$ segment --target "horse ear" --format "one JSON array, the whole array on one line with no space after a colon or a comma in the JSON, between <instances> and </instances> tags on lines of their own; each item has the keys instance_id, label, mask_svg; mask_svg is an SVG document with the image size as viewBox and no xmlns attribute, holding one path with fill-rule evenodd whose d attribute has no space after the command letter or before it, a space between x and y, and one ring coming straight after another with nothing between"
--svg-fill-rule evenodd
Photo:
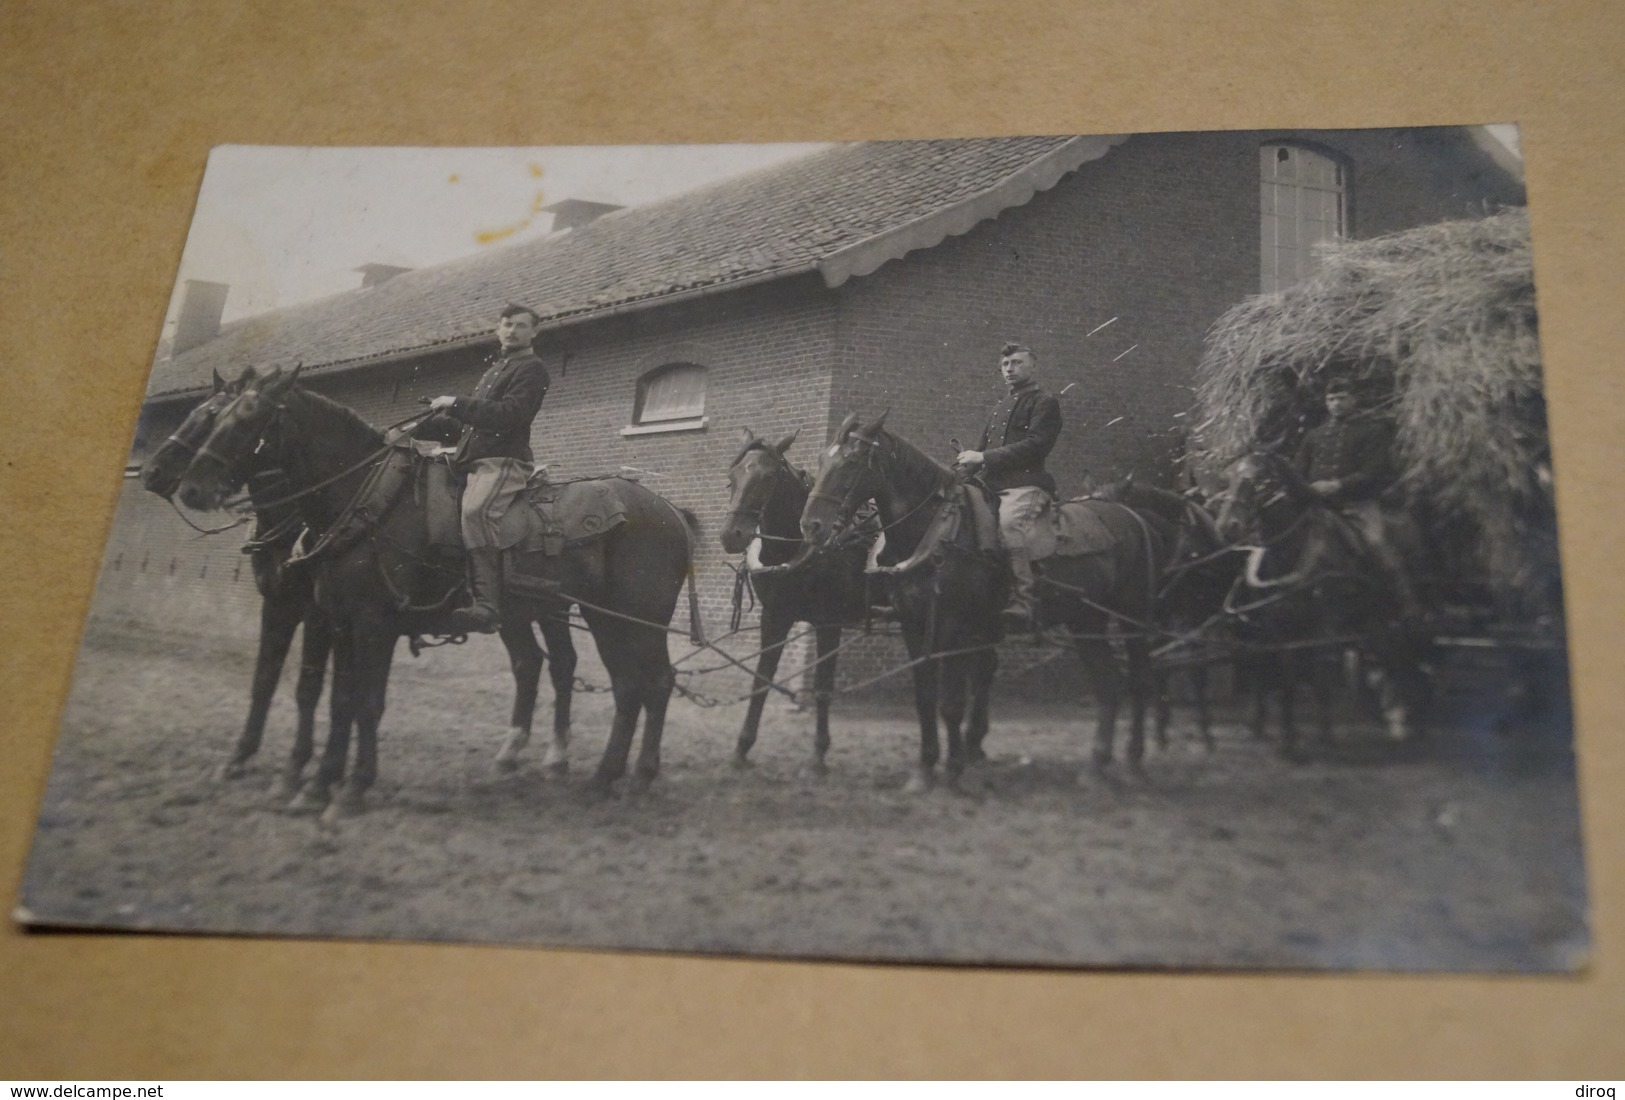
<instances>
[{"instance_id":1,"label":"horse ear","mask_svg":"<svg viewBox=\"0 0 1625 1100\"><path fill-rule=\"evenodd\" d=\"M245 389L256 380L256 375L252 365L245 365L236 382L236 385L239 390Z\"/></svg>"},{"instance_id":2,"label":"horse ear","mask_svg":"<svg viewBox=\"0 0 1625 1100\"><path fill-rule=\"evenodd\" d=\"M860 421L859 415L855 412L848 415L842 423L836 434L836 442L841 443L847 440Z\"/></svg>"},{"instance_id":3,"label":"horse ear","mask_svg":"<svg viewBox=\"0 0 1625 1100\"><path fill-rule=\"evenodd\" d=\"M889 414L889 408L881 413L878 418L869 424L863 426L858 433L861 437L872 440L883 428L886 419Z\"/></svg>"},{"instance_id":4,"label":"horse ear","mask_svg":"<svg viewBox=\"0 0 1625 1100\"><path fill-rule=\"evenodd\" d=\"M757 438L748 426L742 426L739 431L739 437L741 445L748 445Z\"/></svg>"},{"instance_id":5,"label":"horse ear","mask_svg":"<svg viewBox=\"0 0 1625 1100\"><path fill-rule=\"evenodd\" d=\"M795 441L799 434L799 427L774 445L774 449L782 456L786 454Z\"/></svg>"},{"instance_id":6,"label":"horse ear","mask_svg":"<svg viewBox=\"0 0 1625 1100\"><path fill-rule=\"evenodd\" d=\"M211 373L212 377L212 387L211 394L216 395L227 389L227 384L220 374L218 369L213 369Z\"/></svg>"},{"instance_id":7,"label":"horse ear","mask_svg":"<svg viewBox=\"0 0 1625 1100\"><path fill-rule=\"evenodd\" d=\"M280 396L288 392L297 381L299 374L302 369L302 364L298 364L292 370L285 373L279 368L267 379L262 387L263 391L272 396Z\"/></svg>"}]
</instances>

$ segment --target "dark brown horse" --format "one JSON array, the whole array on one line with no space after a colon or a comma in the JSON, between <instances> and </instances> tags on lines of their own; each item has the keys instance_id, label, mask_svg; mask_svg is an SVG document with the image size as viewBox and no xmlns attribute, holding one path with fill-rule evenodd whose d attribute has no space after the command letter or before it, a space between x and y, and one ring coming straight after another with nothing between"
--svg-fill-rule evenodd
<instances>
[{"instance_id":1,"label":"dark brown horse","mask_svg":"<svg viewBox=\"0 0 1625 1100\"><path fill-rule=\"evenodd\" d=\"M1228 540L1252 540L1244 571L1244 603L1239 610L1252 617L1273 644L1283 647L1275 669L1309 679L1321 707L1321 736L1328 738L1331 726L1328 670L1344 647L1355 647L1374 665L1380 685L1381 709L1390 739L1404 742L1420 731L1421 714L1431 690L1425 671L1432 650L1431 637L1403 617L1403 607L1352 524L1320 501L1289 461L1270 451L1256 451L1237 460L1227 469L1227 500L1217 523ZM1282 691L1283 719L1282 751L1290 756L1296 752L1296 733L1291 714L1291 683Z\"/></svg>"},{"instance_id":2,"label":"dark brown horse","mask_svg":"<svg viewBox=\"0 0 1625 1100\"><path fill-rule=\"evenodd\" d=\"M334 626L335 674L331 731L318 772L303 793L307 802L322 805L343 776L344 780L329 813L356 812L377 774L376 748L395 643L401 635L448 634L445 618L462 571L439 562L430 549L424 509L413 492L402 492L372 515L357 514L363 488L387 450L381 435L344 406L297 386L297 370L256 379L220 414L214 430L181 482L181 500L200 511L219 506L229 489L231 464L258 447L274 455L287 472L307 524L316 536L317 599ZM599 539L565 550L559 557L527 556L522 572L534 582L504 591L502 633L517 683L514 729L498 760L508 759L527 735L543 656L530 625L539 622L554 654L554 684L566 709L570 679L559 669L560 652L568 647L568 608L578 602L610 675L617 714L591 786L604 792L625 773L638 717L647 717L633 782L641 788L658 773L660 741L673 682L666 634L683 582L689 577L693 518L646 489L629 481L621 486L628 522ZM568 728L568 710L556 711L554 750L562 752ZM358 734L355 766L344 777L352 722Z\"/></svg>"},{"instance_id":3,"label":"dark brown horse","mask_svg":"<svg viewBox=\"0 0 1625 1100\"><path fill-rule=\"evenodd\" d=\"M817 654L814 676L816 715L813 767L820 774L825 771L825 757L830 745L829 714L836 673L836 656L843 626L856 623L865 615L867 540L856 540L828 552L805 557L794 571L780 572L773 568L797 558L803 543L799 524L812 482L812 476L790 464L784 456L795 439L795 433L773 444L744 429L744 443L729 468L729 512L719 539L727 553L747 553L748 578L761 607L760 632L761 649L755 671L756 683L736 745L734 765L743 767L756 740L761 716L791 628L798 622L807 622L815 630Z\"/></svg>"},{"instance_id":4,"label":"dark brown horse","mask_svg":"<svg viewBox=\"0 0 1625 1100\"><path fill-rule=\"evenodd\" d=\"M1102 488L1094 496L1123 504L1159 518L1172 535L1165 568L1158 581L1154 607L1154 621L1158 631L1153 656L1154 735L1159 747L1166 748L1171 709L1171 673L1181 668L1189 678L1201 743L1208 752L1214 749L1208 693L1208 667L1234 655L1235 645L1224 603L1239 575L1241 556L1222 538L1212 515L1194 498L1157 487L1141 485L1130 475Z\"/></svg>"},{"instance_id":5,"label":"dark brown horse","mask_svg":"<svg viewBox=\"0 0 1625 1100\"><path fill-rule=\"evenodd\" d=\"M990 508L947 467L937 463L907 441L883 429L885 415L863 426L855 413L843 423L833 444L825 452L800 522L805 544L792 562L778 568L788 573L820 551L838 543L851 530L858 508L872 499L878 507L887 542L879 560L913 665L916 707L921 733L919 762L905 789L920 793L932 787L940 755L938 710L948 735L947 780L955 784L966 767L984 760L982 745L988 729L989 696L997 664L996 644L1002 636L1000 614L1009 596L1010 576L1001 554L987 551L977 529L994 520Z\"/></svg>"},{"instance_id":6,"label":"dark brown horse","mask_svg":"<svg viewBox=\"0 0 1625 1100\"><path fill-rule=\"evenodd\" d=\"M300 785L302 773L314 753L314 715L321 694L331 645L330 631L315 605L313 580L308 573L283 569L302 530L296 503L285 500L290 491L285 475L265 454L247 455L231 472L235 486L246 484L257 522L248 546L254 578L262 598L259 636L247 718L230 756L221 769L222 778L240 778L260 746L271 702L296 630L303 624L300 670L296 688L297 728L294 744L279 781L280 797L291 798ZM240 383L227 384L216 373L212 395L196 407L147 460L140 474L145 489L170 500L187 468L211 432L218 414L242 391Z\"/></svg>"}]
</instances>

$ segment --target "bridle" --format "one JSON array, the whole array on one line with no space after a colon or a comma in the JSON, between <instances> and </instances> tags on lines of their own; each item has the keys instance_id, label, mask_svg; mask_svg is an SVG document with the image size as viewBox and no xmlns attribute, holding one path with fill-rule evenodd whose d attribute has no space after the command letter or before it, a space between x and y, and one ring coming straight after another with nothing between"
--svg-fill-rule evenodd
<instances>
[{"instance_id":1,"label":"bridle","mask_svg":"<svg viewBox=\"0 0 1625 1100\"><path fill-rule=\"evenodd\" d=\"M747 447L730 467L730 476L747 455L755 451L771 456L771 481L759 507L730 509L725 516L725 521L730 527L735 517L747 520L758 538L794 542L800 539L765 535L760 530L761 517L777 494L787 475L801 481L804 488L811 489L810 476L792 466L785 457L774 448L758 442Z\"/></svg>"},{"instance_id":2,"label":"bridle","mask_svg":"<svg viewBox=\"0 0 1625 1100\"><path fill-rule=\"evenodd\" d=\"M834 540L838 534L853 524L860 504L869 497L863 493L863 479L856 476L843 496L814 490L809 492L809 500L821 500L835 505L836 509L830 539ZM884 534L906 522L929 505L943 500L941 487L923 496L920 502L893 521L881 523L875 529L875 534ZM859 469L879 477L880 473L875 463L881 444L880 440L867 438L855 433L848 437L848 441L864 445L863 457Z\"/></svg>"}]
</instances>

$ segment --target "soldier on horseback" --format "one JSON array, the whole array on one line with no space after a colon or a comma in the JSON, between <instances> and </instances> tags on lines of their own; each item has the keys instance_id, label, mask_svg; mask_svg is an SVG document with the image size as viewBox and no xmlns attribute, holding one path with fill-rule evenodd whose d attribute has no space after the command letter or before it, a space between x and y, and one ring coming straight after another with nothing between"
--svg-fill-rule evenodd
<instances>
[{"instance_id":1,"label":"soldier on horseback","mask_svg":"<svg viewBox=\"0 0 1625 1100\"><path fill-rule=\"evenodd\" d=\"M1063 428L1059 400L1039 387L1034 377L1035 357L1031 349L1018 343L1006 343L1001 350L1000 373L1009 390L995 408L976 448L960 452L955 463L968 474L980 474L983 481L1000 495L1000 528L1015 579L1012 605L1005 613L1015 626L1031 627L1036 619L1037 605L1031 545L1034 530L1051 504L1056 485L1053 476L1045 469L1044 460L1054 447Z\"/></svg>"},{"instance_id":2,"label":"soldier on horseback","mask_svg":"<svg viewBox=\"0 0 1625 1100\"><path fill-rule=\"evenodd\" d=\"M1325 398L1328 420L1307 433L1298 450L1296 465L1312 492L1352 523L1398 599L1405 618L1416 618L1420 608L1407 569L1393 538L1394 521L1382 510L1378 499L1398 478L1393 464L1394 428L1387 419L1359 412L1359 396L1353 379L1341 374L1328 383Z\"/></svg>"},{"instance_id":3,"label":"soldier on horseback","mask_svg":"<svg viewBox=\"0 0 1625 1100\"><path fill-rule=\"evenodd\" d=\"M538 315L526 306L508 305L501 313L495 330L500 347L469 397L438 396L429 403L439 421L450 420L459 432L452 465L464 481L461 503L462 531L468 554L471 606L453 611L450 622L458 631L492 633L500 625L501 547L498 543L497 526L506 510L524 490L532 472L531 429L550 385L550 377L532 347L541 320ZM432 437L435 428L431 422L415 434Z\"/></svg>"}]
</instances>

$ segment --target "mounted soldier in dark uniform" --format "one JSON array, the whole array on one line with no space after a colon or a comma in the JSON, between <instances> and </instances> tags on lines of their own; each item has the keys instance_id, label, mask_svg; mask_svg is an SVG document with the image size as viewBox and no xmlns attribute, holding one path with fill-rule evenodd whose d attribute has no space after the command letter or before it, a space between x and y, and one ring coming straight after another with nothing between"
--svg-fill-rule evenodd
<instances>
[{"instance_id":1,"label":"mounted soldier in dark uniform","mask_svg":"<svg viewBox=\"0 0 1625 1100\"><path fill-rule=\"evenodd\" d=\"M463 540L468 553L472 606L452 612L452 626L459 631L492 633L500 623L501 553L497 526L508 508L524 490L533 471L530 432L551 382L548 374L531 347L541 319L527 307L511 305L502 311L496 330L500 347L469 397L439 396L429 403L438 415L413 434L432 439L448 420L458 433L453 467L464 481L461 503Z\"/></svg>"},{"instance_id":2,"label":"mounted soldier in dark uniform","mask_svg":"<svg viewBox=\"0 0 1625 1100\"><path fill-rule=\"evenodd\" d=\"M960 452L955 463L965 471L977 475L1000 496L1000 528L1015 579L1012 605L1005 614L1019 626L1032 626L1037 608L1031 546L1033 530L1051 505L1056 486L1053 476L1045 469L1044 461L1056 444L1063 426L1059 400L1039 387L1034 378L1035 357L1030 348L1010 342L1001 349L1000 372L1009 389L994 410L976 448Z\"/></svg>"},{"instance_id":3,"label":"mounted soldier in dark uniform","mask_svg":"<svg viewBox=\"0 0 1625 1100\"><path fill-rule=\"evenodd\" d=\"M1383 511L1378 499L1399 477L1393 461L1395 430L1387 419L1358 411L1359 399L1353 381L1337 377L1328 384L1325 399L1329 419L1306 434L1298 450L1296 466L1313 492L1352 523L1397 596L1404 616L1413 618L1421 611L1406 566L1393 538L1395 521Z\"/></svg>"}]
</instances>

